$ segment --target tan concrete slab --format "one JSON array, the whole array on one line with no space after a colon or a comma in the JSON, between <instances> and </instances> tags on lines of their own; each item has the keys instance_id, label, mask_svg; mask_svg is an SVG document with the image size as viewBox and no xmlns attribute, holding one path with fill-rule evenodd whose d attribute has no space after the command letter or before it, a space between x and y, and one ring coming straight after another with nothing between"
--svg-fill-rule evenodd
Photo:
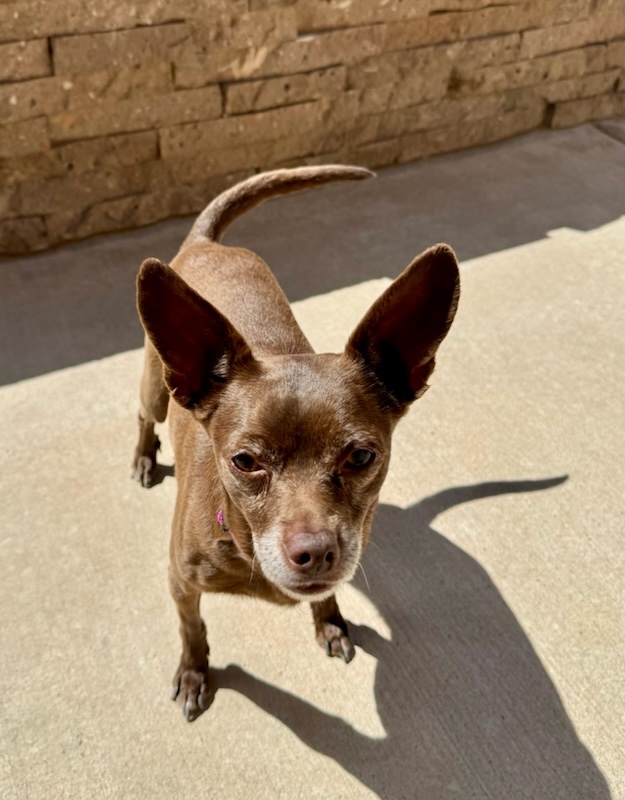
<instances>
[{"instance_id":1,"label":"tan concrete slab","mask_svg":"<svg viewBox=\"0 0 625 800\"><path fill-rule=\"evenodd\" d=\"M610 138L601 162L599 133L585 129L560 141L569 160L573 143L593 142L601 221L580 231L564 227L462 261L463 292L458 318L444 346L430 390L401 424L373 538L362 572L340 598L359 647L352 665L326 659L314 642L307 608L288 611L251 601L213 596L204 601L218 692L211 710L190 726L166 696L179 653L175 614L166 589L167 543L176 484L169 468L155 488L144 492L128 479L141 360L137 349L41 374L1 387L0 522L2 641L0 647L0 796L10 798L424 798L589 798L623 798L623 340L623 218L610 218L607 186L622 167ZM399 264L298 301L295 313L318 349L336 349ZM87 270L127 246L126 239L102 249L97 242L66 249L66 260L82 255ZM59 300L59 334L65 345L95 333ZM413 165L378 179L388 208L398 208L393 188L415 175ZM509 149L525 163L542 158L542 138L524 137ZM339 210L317 207L327 237ZM388 216L406 240L411 217ZM505 150L486 148L471 158L503 158ZM456 157L437 159L442 183ZM594 182L576 203L593 205ZM172 454L166 442L162 462L171 467ZM34 274L46 261L26 260ZM17 305L27 315L26 287ZM136 235L149 247L148 231Z\"/></svg>"}]
</instances>

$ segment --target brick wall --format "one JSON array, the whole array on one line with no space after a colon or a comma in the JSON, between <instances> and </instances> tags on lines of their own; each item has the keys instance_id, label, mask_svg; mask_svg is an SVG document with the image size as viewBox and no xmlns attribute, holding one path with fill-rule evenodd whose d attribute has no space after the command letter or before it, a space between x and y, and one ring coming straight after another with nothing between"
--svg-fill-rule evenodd
<instances>
[{"instance_id":1,"label":"brick wall","mask_svg":"<svg viewBox=\"0 0 625 800\"><path fill-rule=\"evenodd\" d=\"M338 161L379 167L500 140L542 126L558 128L623 114L624 14L622 0L508 0L504 6L483 0L151 0L88 2L40 0L0 0L0 253L28 252L96 233L134 227L201 209L217 191L253 172L277 166Z\"/></svg>"}]
</instances>

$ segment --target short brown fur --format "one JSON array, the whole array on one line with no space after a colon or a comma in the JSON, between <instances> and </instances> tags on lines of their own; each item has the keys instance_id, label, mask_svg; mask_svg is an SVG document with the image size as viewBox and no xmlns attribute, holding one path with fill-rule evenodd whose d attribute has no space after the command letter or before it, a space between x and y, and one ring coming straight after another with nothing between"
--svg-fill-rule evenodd
<instances>
[{"instance_id":1,"label":"short brown fur","mask_svg":"<svg viewBox=\"0 0 625 800\"><path fill-rule=\"evenodd\" d=\"M189 721L206 709L210 695L206 630L198 609L202 591L243 594L286 605L310 601L317 639L329 654L349 662L355 653L333 592L352 577L368 540L379 492L387 472L393 427L412 401L425 392L438 347L453 321L460 292L456 257L447 245L435 245L413 261L373 305L351 336L343 354L315 354L296 323L287 300L265 262L249 251L216 243L226 224L267 197L317 186L328 181L363 179L372 173L356 167L326 166L277 171L256 176L217 197L202 213L170 267L153 258L142 263L137 284L138 310L146 332L145 362L140 397L140 433L133 464L133 476L146 487L153 483L159 442L153 427L169 413L178 487L170 550L170 588L179 613L183 650L173 689Z\"/></svg>"}]
</instances>

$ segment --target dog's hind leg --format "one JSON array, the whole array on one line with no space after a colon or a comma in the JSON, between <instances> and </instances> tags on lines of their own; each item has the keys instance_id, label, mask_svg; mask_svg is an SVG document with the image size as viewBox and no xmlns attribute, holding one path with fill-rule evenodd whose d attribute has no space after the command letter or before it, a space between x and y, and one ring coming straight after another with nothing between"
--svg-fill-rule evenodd
<instances>
[{"instance_id":1,"label":"dog's hind leg","mask_svg":"<svg viewBox=\"0 0 625 800\"><path fill-rule=\"evenodd\" d=\"M325 650L327 655L342 657L345 662L349 663L355 655L355 650L349 638L347 624L341 614L335 596L333 595L328 598L319 602L310 603L314 621L317 641Z\"/></svg>"},{"instance_id":2,"label":"dog's hind leg","mask_svg":"<svg viewBox=\"0 0 625 800\"><path fill-rule=\"evenodd\" d=\"M132 464L132 477L146 487L152 486L157 463L156 454L160 447L160 441L154 430L155 423L164 422L167 414L169 393L163 380L162 369L162 363L155 349L146 337L144 356L144 369L140 389L139 436Z\"/></svg>"}]
</instances>

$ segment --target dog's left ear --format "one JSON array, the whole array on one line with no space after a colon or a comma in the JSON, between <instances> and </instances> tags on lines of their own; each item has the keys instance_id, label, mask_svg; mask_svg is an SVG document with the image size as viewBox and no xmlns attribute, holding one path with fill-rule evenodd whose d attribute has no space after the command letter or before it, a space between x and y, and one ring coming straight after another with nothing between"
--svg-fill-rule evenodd
<instances>
[{"instance_id":1,"label":"dog's left ear","mask_svg":"<svg viewBox=\"0 0 625 800\"><path fill-rule=\"evenodd\" d=\"M459 275L457 262L453 250L447 245L439 244L428 249L414 260L371 307L352 335L347 346L347 354L363 360L367 369L374 374L388 396L392 410L402 414L411 402L424 393L427 388L427 381L434 368L436 351L452 324L459 298Z\"/></svg>"}]
</instances>

